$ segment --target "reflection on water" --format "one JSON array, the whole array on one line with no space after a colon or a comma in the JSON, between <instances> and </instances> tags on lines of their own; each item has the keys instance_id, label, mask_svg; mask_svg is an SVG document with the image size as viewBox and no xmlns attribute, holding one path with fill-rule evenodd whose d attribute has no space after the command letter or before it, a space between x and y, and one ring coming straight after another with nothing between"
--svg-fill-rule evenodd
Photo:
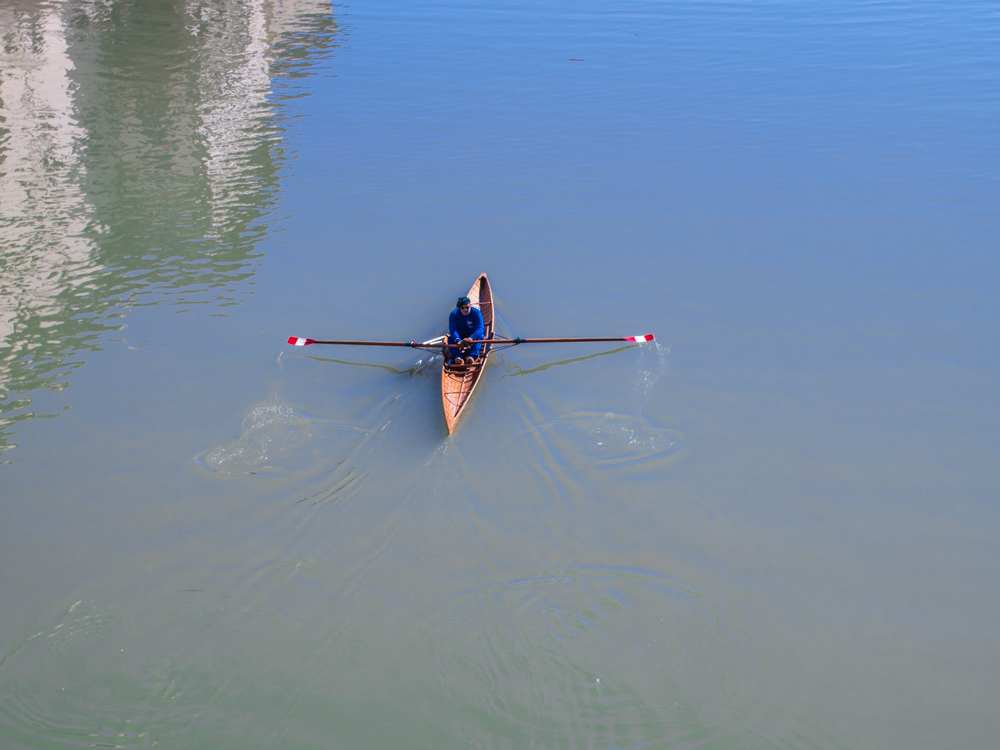
<instances>
[{"instance_id":1,"label":"reflection on water","mask_svg":"<svg viewBox=\"0 0 1000 750\"><path fill-rule=\"evenodd\" d=\"M441 357L435 358L432 354L426 361L423 359L418 360L410 368L403 370L386 365L376 363L360 362L324 357L304 355L291 355L286 359L292 359L302 356L307 356L316 361L359 367L366 367L380 369L396 375L409 375L412 377L417 372L431 368L436 364L439 366Z\"/></svg>"},{"instance_id":2,"label":"reflection on water","mask_svg":"<svg viewBox=\"0 0 1000 750\"><path fill-rule=\"evenodd\" d=\"M616 353L632 348L634 345L621 347L608 351L599 352L594 354L557 361L544 364L526 370L521 368L515 363L511 363L511 367L516 371L501 375L501 377L508 377L520 375L526 375L544 371L554 367L566 365Z\"/></svg>"},{"instance_id":3,"label":"reflection on water","mask_svg":"<svg viewBox=\"0 0 1000 750\"><path fill-rule=\"evenodd\" d=\"M87 343L86 331L93 330L91 318L81 321L64 312L94 293L100 266L92 237L86 231L93 221L93 211L79 178L83 169L79 146L87 137L75 114L73 81L69 78L73 67L64 20L58 7L7 6L0 8L0 23L4 44L0 59L0 160L0 357L0 394L47 385L51 387L74 365L66 360L73 350ZM3 430L11 421L32 415L26 409L30 399L8 400L0 413L0 450L4 449ZM62 343L66 336L76 337L76 346Z\"/></svg>"},{"instance_id":4,"label":"reflection on water","mask_svg":"<svg viewBox=\"0 0 1000 750\"><path fill-rule=\"evenodd\" d=\"M100 348L130 306L156 304L209 304L224 308L238 304L252 282L255 245L267 228L261 222L277 197L279 165L284 157L280 106L290 84L274 85L275 73L294 80L334 47L338 31L328 4L315 0L289 2L117 3L78 0L62 3L28 2L0 7L0 70L0 389L0 450L7 447L4 427L31 416L30 399L13 397L37 388L62 389L82 350Z\"/></svg>"}]
</instances>

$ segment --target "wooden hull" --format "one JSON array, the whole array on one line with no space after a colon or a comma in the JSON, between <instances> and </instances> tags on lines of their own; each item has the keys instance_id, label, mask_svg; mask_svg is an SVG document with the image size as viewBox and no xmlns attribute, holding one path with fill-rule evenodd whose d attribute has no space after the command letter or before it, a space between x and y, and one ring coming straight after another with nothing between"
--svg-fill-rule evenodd
<instances>
[{"instance_id":1,"label":"wooden hull","mask_svg":"<svg viewBox=\"0 0 1000 750\"><path fill-rule=\"evenodd\" d=\"M458 419L471 397L485 369L486 364L492 349L492 345L484 345L478 359L473 364L462 367L451 367L444 363L442 367L442 398L445 417L449 434L453 432ZM492 339L494 335L494 318L492 292L486 274L481 274L468 293L471 304L479 309L483 317L485 331L484 339Z\"/></svg>"}]
</instances>

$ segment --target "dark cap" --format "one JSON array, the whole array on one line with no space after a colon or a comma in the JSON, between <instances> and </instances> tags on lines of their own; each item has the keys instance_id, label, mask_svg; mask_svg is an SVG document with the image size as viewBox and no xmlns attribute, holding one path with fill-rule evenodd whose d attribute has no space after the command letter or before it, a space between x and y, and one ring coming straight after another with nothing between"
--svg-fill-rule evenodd
<instances>
[{"instance_id":1,"label":"dark cap","mask_svg":"<svg viewBox=\"0 0 1000 750\"><path fill-rule=\"evenodd\" d=\"M471 305L470 297L463 296L458 298L456 305L458 307L465 305Z\"/></svg>"}]
</instances>

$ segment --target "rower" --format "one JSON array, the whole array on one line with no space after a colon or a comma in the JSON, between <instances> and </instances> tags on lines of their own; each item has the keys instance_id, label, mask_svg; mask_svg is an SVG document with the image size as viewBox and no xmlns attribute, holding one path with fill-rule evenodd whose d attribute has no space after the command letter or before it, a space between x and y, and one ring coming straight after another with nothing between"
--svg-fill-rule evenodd
<instances>
[{"instance_id":1,"label":"rower","mask_svg":"<svg viewBox=\"0 0 1000 750\"><path fill-rule=\"evenodd\" d=\"M456 309L452 311L449 317L449 328L450 334L448 340L453 346L447 347L447 355L453 365L463 365L473 362L480 354L481 344L474 342L483 338L485 331L483 318L481 312L476 308L471 306L471 302L468 297L462 296L457 301Z\"/></svg>"}]
</instances>

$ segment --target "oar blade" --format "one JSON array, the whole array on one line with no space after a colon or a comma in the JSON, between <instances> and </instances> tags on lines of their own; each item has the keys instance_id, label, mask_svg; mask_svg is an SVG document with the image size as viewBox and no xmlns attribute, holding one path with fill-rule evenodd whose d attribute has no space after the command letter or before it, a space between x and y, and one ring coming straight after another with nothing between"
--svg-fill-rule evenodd
<instances>
[{"instance_id":1,"label":"oar blade","mask_svg":"<svg viewBox=\"0 0 1000 750\"><path fill-rule=\"evenodd\" d=\"M306 338L294 337L289 337L287 342L289 345L300 346L305 346L311 344L316 342L311 339Z\"/></svg>"},{"instance_id":2,"label":"oar blade","mask_svg":"<svg viewBox=\"0 0 1000 750\"><path fill-rule=\"evenodd\" d=\"M625 337L624 340L637 343L645 343L654 341L655 339L653 334L648 334L646 335L642 335L629 337Z\"/></svg>"}]
</instances>

